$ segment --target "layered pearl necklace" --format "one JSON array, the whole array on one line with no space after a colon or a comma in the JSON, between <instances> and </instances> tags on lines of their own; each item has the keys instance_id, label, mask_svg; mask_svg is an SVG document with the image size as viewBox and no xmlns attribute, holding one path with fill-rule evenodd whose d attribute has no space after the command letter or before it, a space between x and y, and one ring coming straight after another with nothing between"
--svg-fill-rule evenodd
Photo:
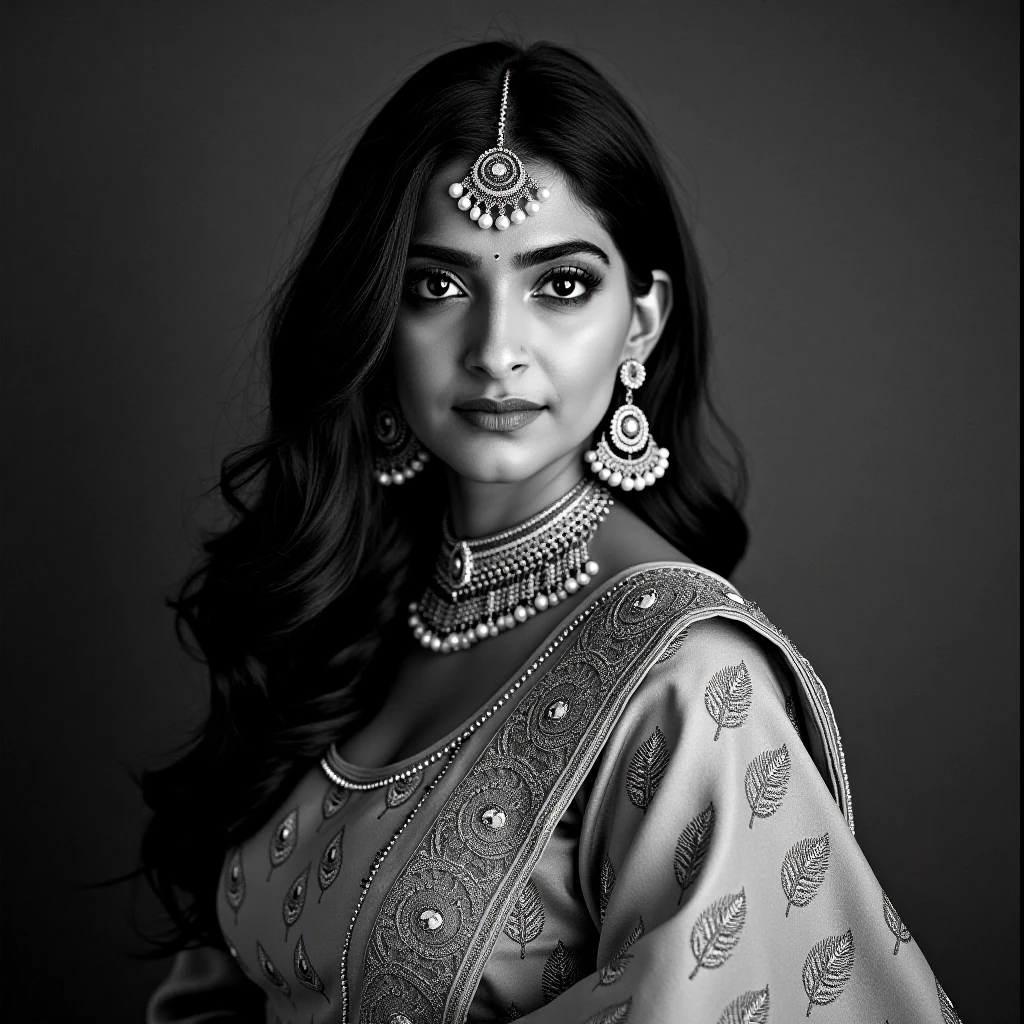
<instances>
[{"instance_id":1,"label":"layered pearl necklace","mask_svg":"<svg viewBox=\"0 0 1024 1024\"><path fill-rule=\"evenodd\" d=\"M490 536L463 541L453 536L447 512L442 523L442 544L430 582L420 600L411 604L409 622L414 636L425 648L442 653L456 652L511 628L556 605L590 583L600 567L589 557L588 544L614 502L607 488L594 479L585 479L547 508L516 527Z\"/></svg>"}]
</instances>

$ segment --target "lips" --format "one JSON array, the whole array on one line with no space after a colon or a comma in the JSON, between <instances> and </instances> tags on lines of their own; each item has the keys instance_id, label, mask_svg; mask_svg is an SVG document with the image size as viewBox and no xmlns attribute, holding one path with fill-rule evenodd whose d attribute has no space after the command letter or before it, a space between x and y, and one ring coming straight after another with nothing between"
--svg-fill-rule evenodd
<instances>
[{"instance_id":1,"label":"lips","mask_svg":"<svg viewBox=\"0 0 1024 1024\"><path fill-rule=\"evenodd\" d=\"M544 409L543 405L521 398L509 397L498 399L481 397L463 401L455 406L455 411L468 422L480 429L497 432L508 432L518 429L537 418Z\"/></svg>"}]
</instances>

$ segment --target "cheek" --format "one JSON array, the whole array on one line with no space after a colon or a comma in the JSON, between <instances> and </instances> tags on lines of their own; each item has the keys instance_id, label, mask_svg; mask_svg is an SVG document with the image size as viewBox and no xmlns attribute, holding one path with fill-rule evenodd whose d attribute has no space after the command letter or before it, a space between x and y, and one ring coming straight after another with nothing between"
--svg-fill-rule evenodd
<instances>
[{"instance_id":1,"label":"cheek","mask_svg":"<svg viewBox=\"0 0 1024 1024\"><path fill-rule=\"evenodd\" d=\"M396 326L391 349L393 371L400 400L410 422L427 418L429 409L436 403L438 395L446 391L452 376L449 351L434 328L422 322L409 321L403 322L400 318Z\"/></svg>"}]
</instances>

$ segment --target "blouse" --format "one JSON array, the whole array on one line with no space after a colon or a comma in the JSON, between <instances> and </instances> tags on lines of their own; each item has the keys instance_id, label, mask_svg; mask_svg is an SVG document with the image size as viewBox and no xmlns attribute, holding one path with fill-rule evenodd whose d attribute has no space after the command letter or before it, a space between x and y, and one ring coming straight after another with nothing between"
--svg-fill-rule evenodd
<instances>
[{"instance_id":1,"label":"blouse","mask_svg":"<svg viewBox=\"0 0 1024 1024\"><path fill-rule=\"evenodd\" d=\"M726 580L696 565L664 562L641 565L617 576L589 605L562 623L524 669L468 721L423 754L374 770L348 764L331 748L252 837L226 853L216 906L225 946L183 951L147 1006L147 1024L247 1020L278 1024L452 1024L522 1020L526 1024L766 1023L803 1020L953 1024L960 1019L857 844L842 746L826 690L792 642Z\"/></svg>"}]
</instances>

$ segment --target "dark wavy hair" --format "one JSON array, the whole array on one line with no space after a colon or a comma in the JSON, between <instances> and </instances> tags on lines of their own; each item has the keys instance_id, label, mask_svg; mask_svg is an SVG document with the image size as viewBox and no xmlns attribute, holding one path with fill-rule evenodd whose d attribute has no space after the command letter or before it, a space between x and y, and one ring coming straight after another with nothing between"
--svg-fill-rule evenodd
<instances>
[{"instance_id":1,"label":"dark wavy hair","mask_svg":"<svg viewBox=\"0 0 1024 1024\"><path fill-rule=\"evenodd\" d=\"M671 275L677 299L661 340L650 356L643 404L655 435L674 452L671 467L657 487L619 498L687 556L720 574L730 574L745 550L748 532L740 512L747 483L741 448L713 406L708 387L709 336L706 288L696 249L653 141L625 99L590 63L559 45L488 42L444 53L413 74L381 108L351 150L318 223L273 300L266 329L269 413L262 439L229 455L222 464L218 491L231 511L230 525L205 539L200 563L171 600L179 636L208 666L211 705L203 725L172 764L142 773L143 797L153 813L143 837L140 868L171 916L172 928L154 941L163 953L199 942L223 945L214 909L219 870L226 849L251 835L331 742L352 733L380 707L380 681L396 670L407 601L426 572L446 491L437 469L402 487L380 488L373 477L370 421L387 379L389 345L402 293L406 256L421 197L432 177L453 158L468 162L494 143L497 100L506 68L513 70L506 143L525 158L557 164L580 200L599 217L625 258L635 292L647 291L654 267ZM730 451L724 455L710 439L709 424L720 429Z\"/></svg>"}]
</instances>

